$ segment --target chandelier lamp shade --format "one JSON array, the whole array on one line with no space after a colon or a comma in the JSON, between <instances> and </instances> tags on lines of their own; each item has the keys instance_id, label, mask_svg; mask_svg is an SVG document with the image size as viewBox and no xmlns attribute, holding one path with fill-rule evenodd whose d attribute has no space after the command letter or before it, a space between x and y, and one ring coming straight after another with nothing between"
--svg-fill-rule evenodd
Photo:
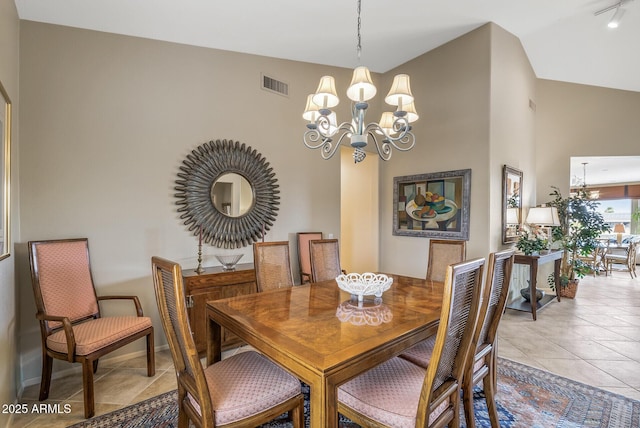
<instances>
[{"instance_id":1,"label":"chandelier lamp shade","mask_svg":"<svg viewBox=\"0 0 640 428\"><path fill-rule=\"evenodd\" d=\"M394 111L383 112L379 122L365 123L365 117L369 106L368 101L375 97L377 90L372 81L369 69L364 66L359 66L354 69L351 82L346 92L347 97L351 100L351 118L347 121L338 124L336 114L332 109L340 103L335 86L334 76L322 76L315 93L308 95L305 109L302 116L307 122L307 130L304 134L303 142L310 149L320 149L323 159L330 159L336 152L344 140L348 138L354 151L353 155L355 163L361 162L366 157L365 148L371 139L380 157L387 162L391 157L393 148L406 152L415 146L415 137L411 130L411 123L420 118L415 110L414 99L410 87L410 77L406 74L399 74L395 76L390 90L384 100L389 105L394 107ZM360 57L361 46L360 41L360 0L358 0L358 57Z\"/></svg>"}]
</instances>

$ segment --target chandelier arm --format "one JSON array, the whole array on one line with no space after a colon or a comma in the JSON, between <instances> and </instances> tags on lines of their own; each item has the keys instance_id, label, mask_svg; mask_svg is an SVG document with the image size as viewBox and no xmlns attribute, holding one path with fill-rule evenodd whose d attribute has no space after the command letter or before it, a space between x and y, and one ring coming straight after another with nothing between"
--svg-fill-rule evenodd
<instances>
[{"instance_id":1,"label":"chandelier arm","mask_svg":"<svg viewBox=\"0 0 640 428\"><path fill-rule=\"evenodd\" d=\"M374 141L377 143L376 134L380 134L384 135L383 144L387 144L388 150L392 150L390 146L400 151L409 151L415 146L415 135L411 132L411 128L407 125L402 128L402 132L398 135L394 137L390 135L376 123L371 123L366 126L365 130L369 135L373 136Z\"/></svg>"},{"instance_id":2,"label":"chandelier arm","mask_svg":"<svg viewBox=\"0 0 640 428\"><path fill-rule=\"evenodd\" d=\"M369 130L369 125L367 127L367 132L373 141L380 158L385 161L391 160L392 152L391 147L389 142L385 138L382 143L379 143L376 134L373 130ZM375 124L369 124L371 125L377 125Z\"/></svg>"}]
</instances>

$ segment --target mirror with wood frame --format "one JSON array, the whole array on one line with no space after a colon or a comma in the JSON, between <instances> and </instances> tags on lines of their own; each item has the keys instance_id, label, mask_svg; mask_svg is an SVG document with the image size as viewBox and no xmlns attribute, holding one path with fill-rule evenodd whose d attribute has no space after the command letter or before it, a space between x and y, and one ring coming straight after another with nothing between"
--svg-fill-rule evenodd
<instances>
[{"instance_id":1,"label":"mirror with wood frame","mask_svg":"<svg viewBox=\"0 0 640 428\"><path fill-rule=\"evenodd\" d=\"M522 215L522 195L521 195L523 175L522 171L504 164L503 169L503 182L502 241L504 244L517 242L521 233Z\"/></svg>"}]
</instances>

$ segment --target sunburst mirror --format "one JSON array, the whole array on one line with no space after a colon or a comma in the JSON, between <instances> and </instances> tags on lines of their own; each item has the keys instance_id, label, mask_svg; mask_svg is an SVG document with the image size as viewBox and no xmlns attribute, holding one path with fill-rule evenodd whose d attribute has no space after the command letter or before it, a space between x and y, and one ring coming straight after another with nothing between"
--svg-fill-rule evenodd
<instances>
[{"instance_id":1,"label":"sunburst mirror","mask_svg":"<svg viewBox=\"0 0 640 428\"><path fill-rule=\"evenodd\" d=\"M254 149L237 141L216 140L203 144L195 149L183 160L175 187L178 209L181 218L190 232L197 236L202 232L202 241L221 248L238 248L250 245L262 238L264 233L272 227L279 209L279 191L275 174L266 159Z\"/></svg>"}]
</instances>

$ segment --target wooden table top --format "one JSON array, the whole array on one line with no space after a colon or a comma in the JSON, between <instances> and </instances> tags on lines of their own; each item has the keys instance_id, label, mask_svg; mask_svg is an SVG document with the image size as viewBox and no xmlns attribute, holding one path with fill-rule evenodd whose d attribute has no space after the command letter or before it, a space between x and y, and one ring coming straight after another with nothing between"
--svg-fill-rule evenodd
<instances>
[{"instance_id":1,"label":"wooden table top","mask_svg":"<svg viewBox=\"0 0 640 428\"><path fill-rule=\"evenodd\" d=\"M219 326L224 326L312 387L312 425L324 428L335 425L336 387L367 369L383 362L436 332L439 321L442 300L443 284L434 282L390 274L394 280L392 287L377 301L368 296L361 306L347 293L340 290L334 280L207 302L210 333L207 356L209 364L219 360Z\"/></svg>"}]
</instances>

